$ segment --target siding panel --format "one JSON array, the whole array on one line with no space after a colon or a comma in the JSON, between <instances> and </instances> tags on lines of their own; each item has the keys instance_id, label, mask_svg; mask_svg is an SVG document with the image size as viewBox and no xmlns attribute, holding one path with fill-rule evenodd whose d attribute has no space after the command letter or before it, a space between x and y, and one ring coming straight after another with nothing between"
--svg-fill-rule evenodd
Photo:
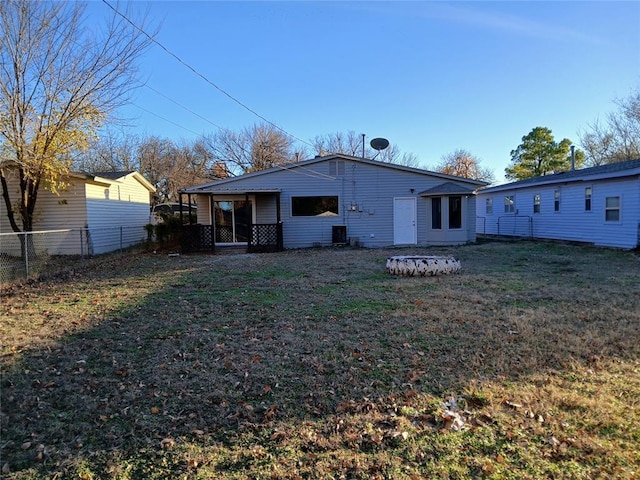
<instances>
[{"instance_id":1,"label":"siding panel","mask_svg":"<svg viewBox=\"0 0 640 480\"><path fill-rule=\"evenodd\" d=\"M558 185L530 186L523 188L492 193L478 192L477 203L479 221L477 223L478 233L525 236L522 226L515 228L516 216L498 212L503 206L504 195L515 195L515 201L519 216L532 218L533 234L536 238L586 242L602 246L633 248L637 246L639 241L638 231L640 224L640 180L636 177L619 179L604 179L566 183ZM621 196L621 222L605 222L605 199L609 196ZM585 187L592 187L591 211L585 211ZM533 196L538 193L541 197L540 213L533 213ZM554 211L554 190L560 190L560 211ZM487 198L493 198L494 213L488 216L485 207ZM498 219L500 219L500 229L498 229Z\"/></svg>"},{"instance_id":2,"label":"siding panel","mask_svg":"<svg viewBox=\"0 0 640 480\"><path fill-rule=\"evenodd\" d=\"M344 159L344 175L329 177L329 161L318 162L311 168L294 168L272 171L267 174L242 177L221 184L220 188L243 190L277 188L281 190L281 210L285 248L299 248L317 245L330 245L332 241L332 226L346 224L348 237L357 238L362 246L379 247L393 245L393 197L417 197L417 236L419 245L462 243L475 240L475 204L472 197L464 197L463 212L464 217L462 229L447 232L443 237L435 238L427 227L430 223L429 199L418 196L419 192L441 185L447 180L425 172L413 171ZM334 217L309 217L293 216L291 210L292 196L339 196L339 214ZM256 209L257 221L268 218L275 220L275 204L264 203L261 197ZM198 222L209 223L208 216L201 215L199 210ZM461 180L460 185L470 186L465 181ZM206 195L199 195L198 204Z\"/></svg>"}]
</instances>

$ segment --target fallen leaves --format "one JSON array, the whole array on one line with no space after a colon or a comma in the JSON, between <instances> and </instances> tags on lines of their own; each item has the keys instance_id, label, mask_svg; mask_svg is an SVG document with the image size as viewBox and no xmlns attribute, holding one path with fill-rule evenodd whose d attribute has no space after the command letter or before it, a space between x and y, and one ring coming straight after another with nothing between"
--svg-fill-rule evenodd
<instances>
[{"instance_id":1,"label":"fallen leaves","mask_svg":"<svg viewBox=\"0 0 640 480\"><path fill-rule=\"evenodd\" d=\"M171 448L175 447L176 443L174 439L170 437L169 437L162 439L160 443L160 447L165 450L171 449Z\"/></svg>"}]
</instances>

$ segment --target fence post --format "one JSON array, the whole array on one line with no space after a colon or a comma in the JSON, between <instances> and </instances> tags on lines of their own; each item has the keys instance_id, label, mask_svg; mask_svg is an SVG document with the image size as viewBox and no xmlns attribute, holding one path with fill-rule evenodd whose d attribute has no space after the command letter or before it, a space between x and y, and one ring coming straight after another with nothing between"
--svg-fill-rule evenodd
<instances>
[{"instance_id":1,"label":"fence post","mask_svg":"<svg viewBox=\"0 0 640 480\"><path fill-rule=\"evenodd\" d=\"M26 277L28 281L29 275L29 257L28 253L29 249L29 239L28 235L29 235L26 231L25 234L24 242L25 262L25 267Z\"/></svg>"}]
</instances>

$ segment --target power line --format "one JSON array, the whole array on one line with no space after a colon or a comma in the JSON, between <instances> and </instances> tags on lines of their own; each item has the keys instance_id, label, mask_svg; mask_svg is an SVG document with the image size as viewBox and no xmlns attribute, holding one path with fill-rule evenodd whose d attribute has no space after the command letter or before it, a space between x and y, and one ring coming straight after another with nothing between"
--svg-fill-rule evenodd
<instances>
[{"instance_id":1,"label":"power line","mask_svg":"<svg viewBox=\"0 0 640 480\"><path fill-rule=\"evenodd\" d=\"M235 102L286 135L314 148L314 145L288 132L267 119L256 112L219 87L172 52L110 4L107 0L102 0L108 7L166 52L184 66L215 88ZM294 164L288 165L277 165L277 167L295 173L311 177L335 180L334 176L328 175L303 166ZM218 125L177 101L164 94L147 84L145 84L146 87L175 104L212 125L221 130L228 130ZM195 134L200 136L200 134L192 130L162 116L138 105L133 104L138 108L151 114L173 125ZM247 155L252 155L240 145L237 146Z\"/></svg>"},{"instance_id":2,"label":"power line","mask_svg":"<svg viewBox=\"0 0 640 480\"><path fill-rule=\"evenodd\" d=\"M219 125L210 120L177 101L177 100L173 99L154 88L147 84L144 84L144 86L159 95L177 105L187 111L203 120L217 128L221 130L226 130L226 128Z\"/></svg>"},{"instance_id":3,"label":"power line","mask_svg":"<svg viewBox=\"0 0 640 480\"><path fill-rule=\"evenodd\" d=\"M309 146L313 147L313 145L288 132L258 113L220 87L210 80L208 78L167 48L144 30L115 8L106 0L102 0L107 6L150 40L180 63L213 87L233 101L251 113L270 125L287 135Z\"/></svg>"},{"instance_id":4,"label":"power line","mask_svg":"<svg viewBox=\"0 0 640 480\"><path fill-rule=\"evenodd\" d=\"M315 178L335 180L335 177L321 173L307 167L294 164L285 164L283 165L277 165L276 167L298 174ZM158 118L186 131L199 135L198 133L171 120L134 103L133 105L137 108L157 117ZM195 115L221 129L223 129L200 115L168 97L155 89L147 85L147 87L164 97ZM247 155L251 156L251 153L246 150L242 145L237 144L236 146L242 150ZM222 159L218 160L226 161Z\"/></svg>"},{"instance_id":5,"label":"power line","mask_svg":"<svg viewBox=\"0 0 640 480\"><path fill-rule=\"evenodd\" d=\"M196 132L175 122L164 117L141 106L134 103L132 104L137 108L157 117L177 127L194 134L197 135L201 135L201 133Z\"/></svg>"}]
</instances>

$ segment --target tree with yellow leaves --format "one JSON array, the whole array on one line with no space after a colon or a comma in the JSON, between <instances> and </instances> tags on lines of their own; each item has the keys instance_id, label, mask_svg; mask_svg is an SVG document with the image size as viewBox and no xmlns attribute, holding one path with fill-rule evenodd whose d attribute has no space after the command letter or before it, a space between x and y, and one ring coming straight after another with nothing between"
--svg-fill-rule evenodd
<instances>
[{"instance_id":1,"label":"tree with yellow leaves","mask_svg":"<svg viewBox=\"0 0 640 480\"><path fill-rule=\"evenodd\" d=\"M64 187L72 152L84 150L105 120L128 100L128 96L137 85L135 63L152 41L142 30L134 27L126 18L113 11L104 30L83 28L85 5L79 2L60 2L1 0L0 5L0 182L9 222L14 231L31 231L39 188L44 188L56 193ZM15 182L20 190L10 191L9 184Z\"/></svg>"}]
</instances>

